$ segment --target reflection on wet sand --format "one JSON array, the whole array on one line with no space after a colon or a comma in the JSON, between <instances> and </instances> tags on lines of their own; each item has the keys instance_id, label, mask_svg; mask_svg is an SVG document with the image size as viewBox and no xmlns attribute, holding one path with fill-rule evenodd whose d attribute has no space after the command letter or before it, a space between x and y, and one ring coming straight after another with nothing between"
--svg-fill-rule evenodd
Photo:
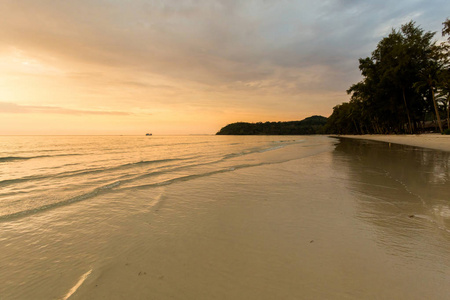
<instances>
[{"instance_id":1,"label":"reflection on wet sand","mask_svg":"<svg viewBox=\"0 0 450 300\"><path fill-rule=\"evenodd\" d=\"M445 153L373 142L351 140L331 141L323 137L314 137L307 142L256 154L250 159L261 163L253 166L177 182L173 184L120 190L22 219L1 223L0 299L258 299L448 299L450 294L450 259L449 154ZM237 165L248 163L250 158L245 156Z\"/></svg>"},{"instance_id":2,"label":"reflection on wet sand","mask_svg":"<svg viewBox=\"0 0 450 300\"><path fill-rule=\"evenodd\" d=\"M431 263L438 269L443 267L442 262L448 267L450 262L446 259L450 245L450 153L401 145L370 141L341 138L333 156L335 168L349 168L341 172L348 175L349 188L355 196L357 203L357 217L372 225L377 235L377 240L392 254L411 258L424 258L423 262Z\"/></svg>"}]
</instances>

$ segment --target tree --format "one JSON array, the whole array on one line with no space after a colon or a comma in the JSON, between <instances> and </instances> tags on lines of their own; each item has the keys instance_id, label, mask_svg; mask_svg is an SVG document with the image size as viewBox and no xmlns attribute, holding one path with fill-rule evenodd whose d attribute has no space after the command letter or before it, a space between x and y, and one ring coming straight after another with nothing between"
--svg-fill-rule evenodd
<instances>
[{"instance_id":1,"label":"tree","mask_svg":"<svg viewBox=\"0 0 450 300\"><path fill-rule=\"evenodd\" d=\"M443 130L439 112L439 110L435 95L435 89L437 82L437 76L439 68L438 63L431 63L426 69L422 70L421 75L421 80L417 81L414 85L418 91L425 86L429 90L431 94L431 98L434 106L437 122L441 133L443 133Z\"/></svg>"},{"instance_id":2,"label":"tree","mask_svg":"<svg viewBox=\"0 0 450 300\"><path fill-rule=\"evenodd\" d=\"M339 125L340 130L346 129L353 131L352 127L344 124L351 123L360 132L366 131L376 133L400 133L405 132L412 133L418 131L420 122L424 121L429 111L431 112L433 105L436 116L439 120L439 105L434 94L438 85L441 66L433 56L433 51L435 44L432 39L435 33L424 31L412 21L401 26L399 30L394 29L380 41L370 57L359 60L359 68L363 77L363 80L351 86L347 92L351 95L349 106L342 104L334 108L332 117L329 121ZM348 118L347 122L342 118Z\"/></svg>"},{"instance_id":3,"label":"tree","mask_svg":"<svg viewBox=\"0 0 450 300\"><path fill-rule=\"evenodd\" d=\"M450 19L447 18L445 22L442 22L444 26L442 32L442 36L447 36L447 43L442 43L440 49L441 56L440 58L442 62L443 66L441 71L439 75L440 77L440 84L442 91L443 96L447 98L447 128L450 129Z\"/></svg>"}]
</instances>

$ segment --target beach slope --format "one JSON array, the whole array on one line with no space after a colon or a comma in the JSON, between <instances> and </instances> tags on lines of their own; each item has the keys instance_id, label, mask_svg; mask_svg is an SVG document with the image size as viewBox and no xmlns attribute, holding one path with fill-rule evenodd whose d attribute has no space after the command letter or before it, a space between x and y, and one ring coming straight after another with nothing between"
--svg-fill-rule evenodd
<instances>
[{"instance_id":1,"label":"beach slope","mask_svg":"<svg viewBox=\"0 0 450 300\"><path fill-rule=\"evenodd\" d=\"M378 141L412 146L432 149L450 152L450 135L432 134L422 134L420 135L338 135L334 135L334 137L339 137L357 139L362 139Z\"/></svg>"}]
</instances>

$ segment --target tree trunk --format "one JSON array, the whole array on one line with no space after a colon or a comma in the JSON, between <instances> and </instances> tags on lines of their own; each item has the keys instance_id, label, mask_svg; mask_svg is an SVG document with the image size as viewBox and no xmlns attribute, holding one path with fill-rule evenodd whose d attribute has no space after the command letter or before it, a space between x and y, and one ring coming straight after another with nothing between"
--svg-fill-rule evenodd
<instances>
[{"instance_id":1,"label":"tree trunk","mask_svg":"<svg viewBox=\"0 0 450 300\"><path fill-rule=\"evenodd\" d=\"M439 126L440 132L443 133L443 131L440 117L438 109L436 100L435 99L434 91L432 86L430 86L432 95L432 98L435 110L437 121L437 122Z\"/></svg>"},{"instance_id":2,"label":"tree trunk","mask_svg":"<svg viewBox=\"0 0 450 300\"><path fill-rule=\"evenodd\" d=\"M411 121L408 108L406 100L405 92L405 88L402 89L403 93L403 98L405 106L408 119L408 122L411 135L413 132L412 133L412 128Z\"/></svg>"}]
</instances>

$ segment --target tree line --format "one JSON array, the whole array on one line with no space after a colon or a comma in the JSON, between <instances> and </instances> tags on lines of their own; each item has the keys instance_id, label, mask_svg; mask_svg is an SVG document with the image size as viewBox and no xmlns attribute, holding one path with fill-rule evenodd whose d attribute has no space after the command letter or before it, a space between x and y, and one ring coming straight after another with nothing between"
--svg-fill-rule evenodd
<instances>
[{"instance_id":1,"label":"tree line","mask_svg":"<svg viewBox=\"0 0 450 300\"><path fill-rule=\"evenodd\" d=\"M448 19L443 23L442 36L447 37L446 41L439 43L433 40L436 33L423 30L413 22L402 25L400 29L394 29L378 43L376 48L368 58L359 58L359 66L363 79L349 88L347 92L350 96L350 101L333 107L333 112L324 128L325 132L337 134L362 134L417 133L432 130L443 132L445 128L449 128L450 124L450 20Z\"/></svg>"}]
</instances>

